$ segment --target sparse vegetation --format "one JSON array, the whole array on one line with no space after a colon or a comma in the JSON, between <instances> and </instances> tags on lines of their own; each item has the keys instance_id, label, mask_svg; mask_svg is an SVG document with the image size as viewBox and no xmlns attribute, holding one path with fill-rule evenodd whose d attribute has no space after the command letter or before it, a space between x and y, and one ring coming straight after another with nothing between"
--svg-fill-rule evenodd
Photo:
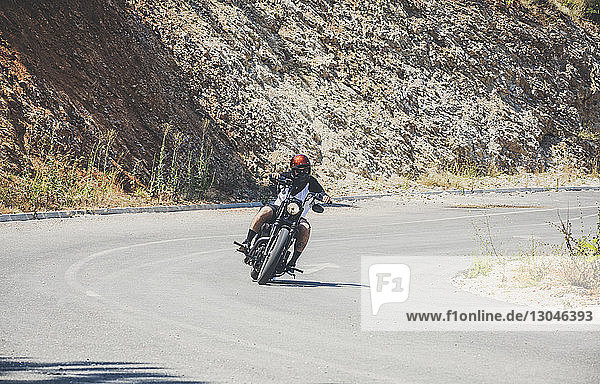
<instances>
[{"instance_id":1,"label":"sparse vegetation","mask_svg":"<svg viewBox=\"0 0 600 384\"><path fill-rule=\"evenodd\" d=\"M596 157L596 158L594 161L590 175L593 178L600 178L600 157Z\"/></svg>"},{"instance_id":2,"label":"sparse vegetation","mask_svg":"<svg viewBox=\"0 0 600 384\"><path fill-rule=\"evenodd\" d=\"M492 259L489 255L474 255L473 260L466 273L466 278L475 278L481 276L487 276L491 272L493 268L493 264Z\"/></svg>"},{"instance_id":3,"label":"sparse vegetation","mask_svg":"<svg viewBox=\"0 0 600 384\"><path fill-rule=\"evenodd\" d=\"M596 22L600 21L600 0L562 0L561 4L565 7L570 11L572 15L579 17L585 18Z\"/></svg>"},{"instance_id":4,"label":"sparse vegetation","mask_svg":"<svg viewBox=\"0 0 600 384\"><path fill-rule=\"evenodd\" d=\"M578 238L573 233L572 224L568 217L565 221L559 215L560 223L557 227L562 234L566 250L562 265L562 272L566 280L573 285L589 289L600 289L600 209L598 209L597 227L595 234L584 234L582 229L582 233ZM583 215L580 215L580 219L583 226Z\"/></svg>"},{"instance_id":5,"label":"sparse vegetation","mask_svg":"<svg viewBox=\"0 0 600 384\"><path fill-rule=\"evenodd\" d=\"M585 185L594 179L598 179L600 170L599 159L590 160L589 168L585 169L576 165L577 161L561 150L565 148L563 144L556 147L555 163L543 170L537 170L531 173L525 169L507 170L501 171L492 163L488 166L457 163L444 168L438 167L430 168L414 178L414 182L424 186L436 188L469 191L477 189L524 187L538 187L552 189L572 185Z\"/></svg>"},{"instance_id":6,"label":"sparse vegetation","mask_svg":"<svg viewBox=\"0 0 600 384\"><path fill-rule=\"evenodd\" d=\"M486 224L485 229L475 226L473 226L478 244L477 251L474 253L472 262L466 272L466 278L475 278L481 276L486 276L493 270L494 266L502 263L504 258L498 251L493 241L489 224L489 221L486 217Z\"/></svg>"},{"instance_id":7,"label":"sparse vegetation","mask_svg":"<svg viewBox=\"0 0 600 384\"><path fill-rule=\"evenodd\" d=\"M552 259L548 252L549 245L538 240L537 240L532 236L527 247L520 252L518 256L517 278L523 285L527 286L538 285L549 273L552 267Z\"/></svg>"},{"instance_id":8,"label":"sparse vegetation","mask_svg":"<svg viewBox=\"0 0 600 384\"><path fill-rule=\"evenodd\" d=\"M115 172L102 172L90 159L86 164L80 160L74 161L63 155L56 154L52 156L47 155L30 158L31 166L21 175L7 175L2 178L0 190L0 204L8 211L27 211L36 212L42 210L55 210L70 207L93 207L114 205L115 201L124 195L118 186Z\"/></svg>"},{"instance_id":9,"label":"sparse vegetation","mask_svg":"<svg viewBox=\"0 0 600 384\"><path fill-rule=\"evenodd\" d=\"M450 170L446 169L442 170L434 169L430 169L417 178L417 182L426 186L437 187L448 189L473 189L476 183L477 174L473 169L463 170Z\"/></svg>"},{"instance_id":10,"label":"sparse vegetation","mask_svg":"<svg viewBox=\"0 0 600 384\"><path fill-rule=\"evenodd\" d=\"M446 188L447 189L459 189L469 185L469 179L462 178L448 171L439 171L435 169L431 169L417 178L417 182L426 186Z\"/></svg>"},{"instance_id":11,"label":"sparse vegetation","mask_svg":"<svg viewBox=\"0 0 600 384\"><path fill-rule=\"evenodd\" d=\"M472 190L476 188L481 184L481 180L485 178L496 178L503 174L498 168L494 162L487 165L477 165L472 161L461 159L440 168L433 168L428 170L416 179L418 182L424 185L435 187L440 187L450 189L457 189Z\"/></svg>"},{"instance_id":12,"label":"sparse vegetation","mask_svg":"<svg viewBox=\"0 0 600 384\"><path fill-rule=\"evenodd\" d=\"M166 125L157 164L154 166L149 185L145 185L132 175L123 176L123 172L115 160L111 158L111 152L116 136L115 131L110 131L98 138L88 157L75 159L58 151L51 138L41 144L39 148L40 154L27 156L28 165L20 175L0 174L0 209L5 212L15 212L19 211L32 212L70 208L83 208L172 203L202 199L214 181L209 172L208 162L211 155L210 147L202 142L199 149L195 148L191 150L183 148L184 137L170 126ZM124 176L135 179L134 193L126 193L121 186Z\"/></svg>"},{"instance_id":13,"label":"sparse vegetation","mask_svg":"<svg viewBox=\"0 0 600 384\"><path fill-rule=\"evenodd\" d=\"M209 146L205 144L203 135L199 148L184 148L184 136L173 128L171 124L163 124L163 137L159 154L152 169L148 193L158 197L159 201L184 199L189 200L195 200L203 197L214 181L214 173L211 177L209 170L209 161L212 151ZM205 120L204 131L205 133L209 122Z\"/></svg>"},{"instance_id":14,"label":"sparse vegetation","mask_svg":"<svg viewBox=\"0 0 600 384\"><path fill-rule=\"evenodd\" d=\"M579 137L586 140L596 141L600 141L600 133L597 133L587 129L580 131L578 134Z\"/></svg>"},{"instance_id":15,"label":"sparse vegetation","mask_svg":"<svg viewBox=\"0 0 600 384\"><path fill-rule=\"evenodd\" d=\"M553 224L562 234L563 240L562 244L550 244L542 242L532 237L526 246L512 256L498 250L494 245L489 225L486 220L486 228L474 227L478 240L478 252L474 254L471 264L464 274L465 278L475 278L487 276L493 273L498 273L501 277L502 285L511 288L519 287L524 288L542 285L549 286L572 286L581 289L596 291L600 290L600 209L598 209L595 233L586 234L583 224L583 214L580 210L581 232L577 237L574 233L572 223L568 217L565 221L559 214L559 225Z\"/></svg>"}]
</instances>

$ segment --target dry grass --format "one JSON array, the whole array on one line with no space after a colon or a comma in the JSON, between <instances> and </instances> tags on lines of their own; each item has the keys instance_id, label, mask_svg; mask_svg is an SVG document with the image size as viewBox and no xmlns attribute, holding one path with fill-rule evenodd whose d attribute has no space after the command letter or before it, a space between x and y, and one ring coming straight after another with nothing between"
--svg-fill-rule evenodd
<instances>
[{"instance_id":1,"label":"dry grass","mask_svg":"<svg viewBox=\"0 0 600 384\"><path fill-rule=\"evenodd\" d=\"M473 162L462 160L442 168L431 168L427 170L417 178L417 182L423 185L431 187L439 187L445 189L459 189L470 190L478 188L483 188L486 180L496 179L503 174L494 163L486 166L481 165L477 165Z\"/></svg>"},{"instance_id":2,"label":"dry grass","mask_svg":"<svg viewBox=\"0 0 600 384\"><path fill-rule=\"evenodd\" d=\"M600 260L591 261L578 257L564 258L563 262L560 267L560 272L563 278L572 285L575 286L593 290L600 290Z\"/></svg>"},{"instance_id":3,"label":"dry grass","mask_svg":"<svg viewBox=\"0 0 600 384\"><path fill-rule=\"evenodd\" d=\"M440 171L432 169L417 177L417 182L425 186L432 187L439 187L445 189L473 189L475 185L475 178L471 177L460 176L448 171Z\"/></svg>"},{"instance_id":4,"label":"dry grass","mask_svg":"<svg viewBox=\"0 0 600 384\"><path fill-rule=\"evenodd\" d=\"M470 265L466 272L466 278L475 278L481 276L486 276L493 270L494 264L492 259L489 255L475 255Z\"/></svg>"},{"instance_id":5,"label":"dry grass","mask_svg":"<svg viewBox=\"0 0 600 384\"><path fill-rule=\"evenodd\" d=\"M23 161L28 165L20 175L0 173L0 213L33 212L78 208L93 208L169 204L189 202L197 202L206 197L214 176L209 175L208 160L211 154L210 148L204 146L193 152L182 147L183 137L170 127L165 128L161 149L153 168L149 185L145 185L132 175L121 168L111 156L111 148L115 138L115 131L110 131L102 136L87 157L76 159L58 152L51 141L40 147L41 154L27 156ZM121 186L125 178L134 179L135 184L133 193L126 193Z\"/></svg>"},{"instance_id":6,"label":"dry grass","mask_svg":"<svg viewBox=\"0 0 600 384\"><path fill-rule=\"evenodd\" d=\"M509 172L501 173L494 166L480 171L474 167L442 170L435 168L427 170L416 178L415 182L421 185L434 188L463 190L522 187L553 188L578 185L598 185L600 181L598 161L588 170L592 171L587 173L567 159L556 165L552 171L544 172L528 172L521 170L517 172Z\"/></svg>"},{"instance_id":7,"label":"dry grass","mask_svg":"<svg viewBox=\"0 0 600 384\"><path fill-rule=\"evenodd\" d=\"M86 208L109 207L129 205L138 205L151 202L152 198L141 198L126 193L122 190L114 172L104 172L94 167L85 169L78 162L74 162L63 156L35 158L30 159L31 167L21 175L1 175L0 180L0 211L4 213L45 211L72 208Z\"/></svg>"},{"instance_id":8,"label":"dry grass","mask_svg":"<svg viewBox=\"0 0 600 384\"><path fill-rule=\"evenodd\" d=\"M531 286L540 284L548 275L554 263L553 259L548 252L549 245L536 240L532 237L528 246L520 252L517 258L518 264L516 278L523 286Z\"/></svg>"}]
</instances>

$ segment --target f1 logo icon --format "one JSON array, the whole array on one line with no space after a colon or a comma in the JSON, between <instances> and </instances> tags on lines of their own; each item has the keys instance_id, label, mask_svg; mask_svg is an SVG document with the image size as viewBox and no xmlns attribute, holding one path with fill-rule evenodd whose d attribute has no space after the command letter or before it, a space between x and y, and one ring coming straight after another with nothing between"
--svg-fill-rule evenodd
<instances>
[{"instance_id":1,"label":"f1 logo icon","mask_svg":"<svg viewBox=\"0 0 600 384\"><path fill-rule=\"evenodd\" d=\"M381 306L386 303L398 302L399 303L404 302L408 299L410 280L410 270L408 266L404 264L374 264L369 267L369 279L371 295L371 303L373 315L377 315Z\"/></svg>"}]
</instances>

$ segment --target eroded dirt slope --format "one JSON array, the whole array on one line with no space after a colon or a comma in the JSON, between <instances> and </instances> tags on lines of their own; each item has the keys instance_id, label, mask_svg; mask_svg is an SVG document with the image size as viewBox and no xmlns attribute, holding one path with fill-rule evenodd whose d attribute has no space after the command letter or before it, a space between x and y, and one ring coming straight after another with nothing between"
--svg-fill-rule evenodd
<instances>
[{"instance_id":1,"label":"eroded dirt slope","mask_svg":"<svg viewBox=\"0 0 600 384\"><path fill-rule=\"evenodd\" d=\"M117 135L109 156L130 173L147 182L150 176L153 160L158 159L166 123L181 134L182 151L196 153L206 144L213 148L212 167L215 171L215 186L230 191L234 182L245 182L244 170L229 142L216 129L210 118L190 97L189 82L155 33L121 1L38 1L0 2L0 64L2 68L0 75L0 125L2 141L1 160L3 170L18 172L27 166L25 155L56 148L73 156L89 156L98 142L113 129Z\"/></svg>"}]
</instances>

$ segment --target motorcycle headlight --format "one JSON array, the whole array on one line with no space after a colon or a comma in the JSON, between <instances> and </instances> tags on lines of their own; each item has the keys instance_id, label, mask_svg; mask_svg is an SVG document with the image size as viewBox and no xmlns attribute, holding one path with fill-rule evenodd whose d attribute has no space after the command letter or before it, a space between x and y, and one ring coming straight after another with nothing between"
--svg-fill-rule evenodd
<instances>
[{"instance_id":1,"label":"motorcycle headlight","mask_svg":"<svg viewBox=\"0 0 600 384\"><path fill-rule=\"evenodd\" d=\"M300 206L298 203L294 202L290 202L287 206L286 209L288 213L289 214L293 216L294 215L298 214L300 211Z\"/></svg>"}]
</instances>

